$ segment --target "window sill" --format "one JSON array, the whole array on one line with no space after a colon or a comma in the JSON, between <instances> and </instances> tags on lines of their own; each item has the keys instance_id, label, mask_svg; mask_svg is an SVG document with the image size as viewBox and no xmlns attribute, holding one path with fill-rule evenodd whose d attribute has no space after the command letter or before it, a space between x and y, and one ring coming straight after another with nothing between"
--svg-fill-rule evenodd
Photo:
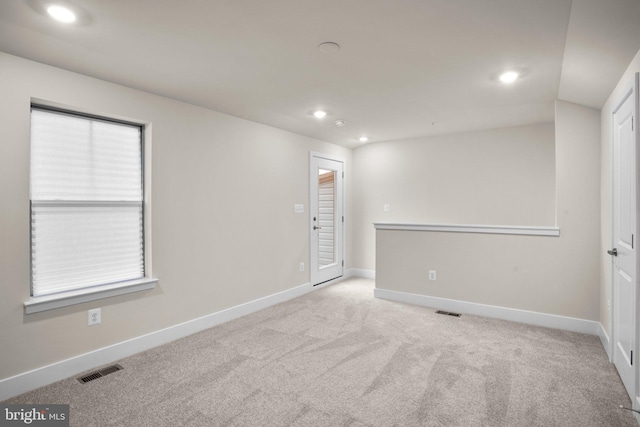
<instances>
[{"instance_id":1,"label":"window sill","mask_svg":"<svg viewBox=\"0 0 640 427\"><path fill-rule=\"evenodd\" d=\"M39 297L31 297L30 300L24 303L25 314L31 314L63 307L97 300L110 297L141 291L155 288L158 279L152 278L144 278L115 284L99 286L76 291L67 292Z\"/></svg>"}]
</instances>

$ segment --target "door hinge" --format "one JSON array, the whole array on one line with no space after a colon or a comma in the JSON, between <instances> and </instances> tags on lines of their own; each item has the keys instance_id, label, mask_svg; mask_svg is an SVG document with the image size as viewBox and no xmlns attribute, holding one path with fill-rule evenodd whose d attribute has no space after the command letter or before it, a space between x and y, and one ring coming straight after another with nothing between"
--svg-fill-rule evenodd
<instances>
[{"instance_id":1,"label":"door hinge","mask_svg":"<svg viewBox=\"0 0 640 427\"><path fill-rule=\"evenodd\" d=\"M632 116L632 119L631 123L632 125L632 129L631 129L633 132L634 128L634 116Z\"/></svg>"},{"instance_id":2,"label":"door hinge","mask_svg":"<svg viewBox=\"0 0 640 427\"><path fill-rule=\"evenodd\" d=\"M342 267L344 267L344 260L342 260Z\"/></svg>"},{"instance_id":3,"label":"door hinge","mask_svg":"<svg viewBox=\"0 0 640 427\"><path fill-rule=\"evenodd\" d=\"M634 247L634 234L632 234L631 242L632 250Z\"/></svg>"},{"instance_id":4,"label":"door hinge","mask_svg":"<svg viewBox=\"0 0 640 427\"><path fill-rule=\"evenodd\" d=\"M630 358L631 366L633 366L633 350L631 350L630 353Z\"/></svg>"},{"instance_id":5,"label":"door hinge","mask_svg":"<svg viewBox=\"0 0 640 427\"><path fill-rule=\"evenodd\" d=\"M344 178L344 170L342 173L342 178Z\"/></svg>"},{"instance_id":6,"label":"door hinge","mask_svg":"<svg viewBox=\"0 0 640 427\"><path fill-rule=\"evenodd\" d=\"M342 221L344 224L344 216L342 216Z\"/></svg>"}]
</instances>

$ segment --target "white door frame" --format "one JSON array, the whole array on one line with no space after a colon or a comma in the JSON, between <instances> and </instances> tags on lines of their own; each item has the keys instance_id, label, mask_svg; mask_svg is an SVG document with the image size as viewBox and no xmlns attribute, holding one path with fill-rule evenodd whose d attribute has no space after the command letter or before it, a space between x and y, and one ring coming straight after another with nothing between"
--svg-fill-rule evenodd
<instances>
[{"instance_id":1,"label":"white door frame","mask_svg":"<svg viewBox=\"0 0 640 427\"><path fill-rule=\"evenodd\" d=\"M633 107L633 113L636 129L636 162L635 166L636 174L636 205L640 199L640 186L638 182L639 175L638 171L640 151L638 136L640 132L637 132L639 104L638 88L639 84L639 74L635 73L632 79L625 88L623 94L619 96L618 101L612 109L609 115L611 124L610 145L610 175L609 214L610 248L614 248L616 244L614 240L614 177L615 169L614 146L614 115L630 96L634 96ZM630 396L633 408L637 409L640 405L638 394L640 383L640 371L638 367L639 358L638 353L638 344L639 318L638 313L640 293L638 287L638 280L640 276L640 260L636 259L636 296L633 325L634 329L633 334L635 338L634 349L634 367L633 396ZM617 338L614 321L615 317L614 309L616 305L614 287L615 274L614 257L610 256L611 271L609 289L610 306L609 315L609 361L613 363ZM636 214L636 233L640 219Z\"/></svg>"},{"instance_id":2,"label":"white door frame","mask_svg":"<svg viewBox=\"0 0 640 427\"><path fill-rule=\"evenodd\" d=\"M314 283L314 274L312 261L313 251L312 245L314 241L313 236L315 231L313 229L313 219L314 213L312 207L312 202L311 198L313 193L311 188L318 185L317 176L314 176L312 169L313 158L325 159L341 163L343 176L341 181L342 185L341 197L340 201L342 208L342 215L345 219L345 220L341 222L342 235L339 243L342 248L342 272L341 276L344 277L345 271L346 259L346 210L345 201L346 195L344 182L345 168L345 164L344 159L331 155L310 151L309 162L309 177L310 181L309 202L309 246L310 250L309 255L309 261L310 281L313 286L315 286L325 282ZM327 283L331 283L330 279Z\"/></svg>"}]
</instances>

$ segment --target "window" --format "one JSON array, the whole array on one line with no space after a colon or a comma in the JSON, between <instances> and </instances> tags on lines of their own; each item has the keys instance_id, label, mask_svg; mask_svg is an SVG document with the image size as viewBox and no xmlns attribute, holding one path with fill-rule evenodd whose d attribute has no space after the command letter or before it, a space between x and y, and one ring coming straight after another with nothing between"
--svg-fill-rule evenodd
<instances>
[{"instance_id":1,"label":"window","mask_svg":"<svg viewBox=\"0 0 640 427\"><path fill-rule=\"evenodd\" d=\"M31 113L31 297L36 298L49 296L63 298L80 290L84 294L105 289L105 285L124 285L145 279L143 147L143 127L136 125L33 106Z\"/></svg>"}]
</instances>

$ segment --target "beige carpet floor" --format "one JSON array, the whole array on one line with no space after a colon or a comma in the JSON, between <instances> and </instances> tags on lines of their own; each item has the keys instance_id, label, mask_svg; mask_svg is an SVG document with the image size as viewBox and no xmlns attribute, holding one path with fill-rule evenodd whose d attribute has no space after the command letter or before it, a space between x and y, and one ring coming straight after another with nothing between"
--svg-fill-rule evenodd
<instances>
[{"instance_id":1,"label":"beige carpet floor","mask_svg":"<svg viewBox=\"0 0 640 427\"><path fill-rule=\"evenodd\" d=\"M373 280L350 279L262 311L118 361L124 369L83 385L72 377L3 402L29 404L70 403L71 426L475 426L638 426L631 413L617 407L631 404L597 337L468 315L457 318L435 314L435 310L373 298Z\"/></svg>"}]
</instances>

